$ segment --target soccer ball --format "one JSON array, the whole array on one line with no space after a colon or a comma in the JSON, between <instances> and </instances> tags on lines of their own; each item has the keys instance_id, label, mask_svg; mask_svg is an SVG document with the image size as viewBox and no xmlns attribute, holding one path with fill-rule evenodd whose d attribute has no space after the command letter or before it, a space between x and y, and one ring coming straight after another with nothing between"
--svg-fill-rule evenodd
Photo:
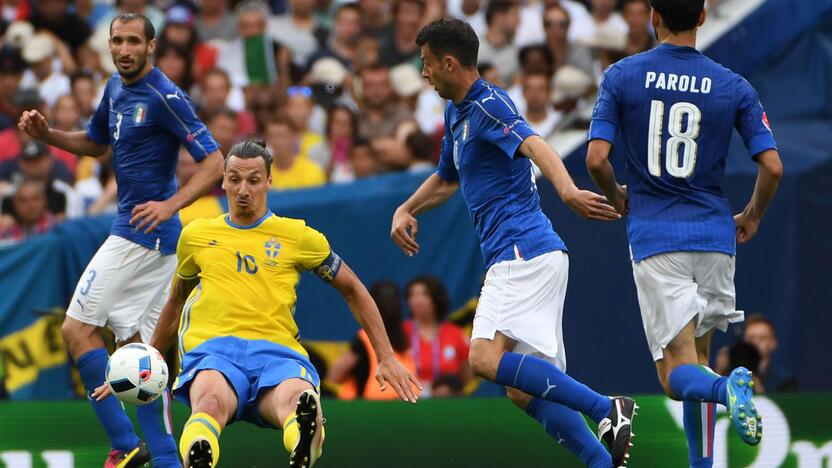
<instances>
[{"instance_id":1,"label":"soccer ball","mask_svg":"<svg viewBox=\"0 0 832 468\"><path fill-rule=\"evenodd\" d=\"M168 368L161 354L154 347L141 343L131 343L120 348L111 356L107 366L105 376L112 392L122 402L138 405L143 405L151 402L160 396L164 391L168 381Z\"/></svg>"}]
</instances>

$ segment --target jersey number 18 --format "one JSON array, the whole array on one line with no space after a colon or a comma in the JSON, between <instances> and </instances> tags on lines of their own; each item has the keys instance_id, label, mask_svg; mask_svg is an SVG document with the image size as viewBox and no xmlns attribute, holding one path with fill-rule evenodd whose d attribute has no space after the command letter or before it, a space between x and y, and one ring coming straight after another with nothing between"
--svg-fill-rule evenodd
<instances>
[{"instance_id":1,"label":"jersey number 18","mask_svg":"<svg viewBox=\"0 0 832 468\"><path fill-rule=\"evenodd\" d=\"M694 171L697 157L697 144L695 140L699 135L701 123L701 111L695 104L684 102L678 102L670 107L668 122L668 132L670 136L667 141L665 159L665 168L671 176L679 178L686 178L692 175ZM661 101L653 100L651 106L648 141L648 169L650 174L657 177L662 176L661 159L663 136L663 128L665 104ZM683 131L683 120L686 116L687 121Z\"/></svg>"}]
</instances>

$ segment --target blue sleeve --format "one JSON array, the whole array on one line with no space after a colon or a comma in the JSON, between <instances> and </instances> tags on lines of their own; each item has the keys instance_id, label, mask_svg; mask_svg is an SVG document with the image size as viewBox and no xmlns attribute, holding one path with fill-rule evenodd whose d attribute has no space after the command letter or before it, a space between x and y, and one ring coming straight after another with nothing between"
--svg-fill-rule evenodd
<instances>
[{"instance_id":1,"label":"blue sleeve","mask_svg":"<svg viewBox=\"0 0 832 468\"><path fill-rule=\"evenodd\" d=\"M94 142L101 145L110 145L109 120L109 82L105 87L101 100L97 109L88 123L87 132L89 138Z\"/></svg>"},{"instance_id":2,"label":"blue sleeve","mask_svg":"<svg viewBox=\"0 0 832 468\"><path fill-rule=\"evenodd\" d=\"M453 156L453 135L448 124L449 118L446 106L444 129L444 135L441 142L439 162L437 169L438 176L447 182L455 182L459 180L459 176Z\"/></svg>"},{"instance_id":3,"label":"blue sleeve","mask_svg":"<svg viewBox=\"0 0 832 468\"><path fill-rule=\"evenodd\" d=\"M157 92L161 101L160 124L166 129L174 134L191 155L195 161L200 162L209 154L217 150L219 146L208 129L197 115L193 104L188 95L177 88L170 93Z\"/></svg>"},{"instance_id":4,"label":"blue sleeve","mask_svg":"<svg viewBox=\"0 0 832 468\"><path fill-rule=\"evenodd\" d=\"M516 108L507 95L503 95L496 89L493 93L480 100L475 102L481 111L476 132L486 140L498 147L509 157L513 159L523 141L528 137L536 134L529 126L525 119L517 113Z\"/></svg>"},{"instance_id":5,"label":"blue sleeve","mask_svg":"<svg viewBox=\"0 0 832 468\"><path fill-rule=\"evenodd\" d=\"M744 78L740 78L739 90L738 94L739 98L735 123L735 127L741 135L747 149L755 161L761 152L771 149L777 149L765 112L756 91Z\"/></svg>"},{"instance_id":6,"label":"blue sleeve","mask_svg":"<svg viewBox=\"0 0 832 468\"><path fill-rule=\"evenodd\" d=\"M613 143L615 139L619 126L618 103L620 99L621 76L619 67L611 66L605 73L601 83L597 99L593 110L589 133L588 134L588 140L600 139Z\"/></svg>"}]
</instances>

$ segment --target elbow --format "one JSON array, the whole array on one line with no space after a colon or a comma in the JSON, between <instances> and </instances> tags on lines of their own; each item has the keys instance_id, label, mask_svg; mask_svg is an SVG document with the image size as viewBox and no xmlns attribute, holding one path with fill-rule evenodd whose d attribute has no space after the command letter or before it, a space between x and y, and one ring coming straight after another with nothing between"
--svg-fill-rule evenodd
<instances>
[{"instance_id":1,"label":"elbow","mask_svg":"<svg viewBox=\"0 0 832 468\"><path fill-rule=\"evenodd\" d=\"M603 156L596 153L590 152L587 157L586 163L588 171L591 173L597 173L602 170L602 169L607 162L607 158Z\"/></svg>"},{"instance_id":2,"label":"elbow","mask_svg":"<svg viewBox=\"0 0 832 468\"><path fill-rule=\"evenodd\" d=\"M770 179L777 182L782 178L783 172L783 165L778 153L772 150L761 154L758 160L760 165L760 171L766 175Z\"/></svg>"},{"instance_id":3,"label":"elbow","mask_svg":"<svg viewBox=\"0 0 832 468\"><path fill-rule=\"evenodd\" d=\"M779 182L783 175L783 168L782 163L778 157L776 160L771 163L766 165L766 169L772 179Z\"/></svg>"}]
</instances>

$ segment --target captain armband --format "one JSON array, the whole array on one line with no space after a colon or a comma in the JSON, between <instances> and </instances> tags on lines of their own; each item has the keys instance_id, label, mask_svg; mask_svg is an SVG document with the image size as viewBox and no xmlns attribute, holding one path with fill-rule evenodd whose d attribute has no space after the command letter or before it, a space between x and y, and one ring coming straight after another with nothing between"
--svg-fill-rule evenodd
<instances>
[{"instance_id":1,"label":"captain armband","mask_svg":"<svg viewBox=\"0 0 832 468\"><path fill-rule=\"evenodd\" d=\"M318 277L327 282L332 282L338 274L342 264L342 258L335 253L331 251L328 257L318 266L312 270Z\"/></svg>"}]
</instances>

